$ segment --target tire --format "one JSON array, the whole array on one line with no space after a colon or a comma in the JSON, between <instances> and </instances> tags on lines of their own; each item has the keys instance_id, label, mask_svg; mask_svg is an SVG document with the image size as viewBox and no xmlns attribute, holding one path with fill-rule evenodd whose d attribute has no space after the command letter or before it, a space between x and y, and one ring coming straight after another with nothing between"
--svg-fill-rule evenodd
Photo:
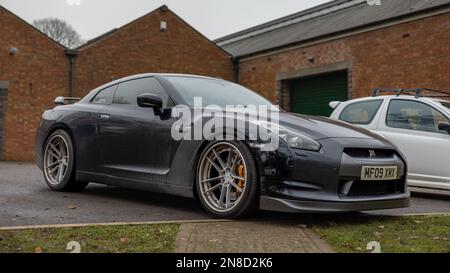
<instances>
[{"instance_id":1,"label":"tire","mask_svg":"<svg viewBox=\"0 0 450 273\"><path fill-rule=\"evenodd\" d=\"M48 138L44 147L44 151L43 164L44 168L43 172L45 181L49 188L55 191L82 191L88 184L88 182L75 181L75 160L73 144L70 136L66 131L59 129L52 133Z\"/></svg>"},{"instance_id":2,"label":"tire","mask_svg":"<svg viewBox=\"0 0 450 273\"><path fill-rule=\"evenodd\" d=\"M233 219L249 217L258 210L259 200L259 182L257 169L255 161L249 148L243 142L231 141L215 141L208 144L204 149L197 162L196 179L196 186L198 197L202 205L207 212L214 217L218 218Z\"/></svg>"}]
</instances>

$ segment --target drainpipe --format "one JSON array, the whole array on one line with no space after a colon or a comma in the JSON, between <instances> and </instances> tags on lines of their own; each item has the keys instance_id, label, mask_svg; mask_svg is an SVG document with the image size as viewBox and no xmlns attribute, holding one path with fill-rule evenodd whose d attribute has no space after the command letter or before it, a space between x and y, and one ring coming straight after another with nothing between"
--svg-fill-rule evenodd
<instances>
[{"instance_id":1,"label":"drainpipe","mask_svg":"<svg viewBox=\"0 0 450 273\"><path fill-rule=\"evenodd\" d=\"M232 62L233 76L233 80L235 83L239 83L239 59L235 57L232 57Z\"/></svg>"},{"instance_id":2,"label":"drainpipe","mask_svg":"<svg viewBox=\"0 0 450 273\"><path fill-rule=\"evenodd\" d=\"M75 66L76 62L75 61L78 54L78 50L68 49L65 52L67 57L69 58L69 97L74 97L75 95Z\"/></svg>"}]
</instances>

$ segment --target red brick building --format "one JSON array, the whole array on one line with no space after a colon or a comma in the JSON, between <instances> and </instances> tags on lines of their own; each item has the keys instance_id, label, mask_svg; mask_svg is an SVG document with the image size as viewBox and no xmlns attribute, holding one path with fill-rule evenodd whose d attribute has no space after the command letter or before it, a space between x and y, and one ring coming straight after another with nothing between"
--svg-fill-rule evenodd
<instances>
[{"instance_id":1,"label":"red brick building","mask_svg":"<svg viewBox=\"0 0 450 273\"><path fill-rule=\"evenodd\" d=\"M164 6L120 28L110 32L89 42L77 50L69 50L58 44L4 8L0 6L0 156L0 160L11 160L26 161L34 159L34 139L35 131L44 110L51 108L55 97L60 96L83 96L96 87L115 79L139 73L158 72L185 73L217 77L232 80L233 73L231 55L216 45L190 26L174 13Z\"/></svg>"},{"instance_id":2,"label":"red brick building","mask_svg":"<svg viewBox=\"0 0 450 273\"><path fill-rule=\"evenodd\" d=\"M374 88L411 88L424 87L450 91L450 0L381 0L381 6L371 6L362 0L338 0L218 39L216 42L239 60L239 82L284 106L287 110L309 114L328 115L331 111L327 104L331 101L370 96Z\"/></svg>"},{"instance_id":3,"label":"red brick building","mask_svg":"<svg viewBox=\"0 0 450 273\"><path fill-rule=\"evenodd\" d=\"M337 0L246 30L218 39L214 44L164 6L120 28L92 40L76 50L68 50L56 43L4 8L0 8L0 159L13 160L33 160L34 132L43 111L51 106L55 96L83 96L92 89L113 79L144 72L164 72L197 74L235 80L294 112L323 115L329 114L328 102L332 100L342 100L370 95L372 89L379 87L394 88L423 87L450 91L450 0L381 0L381 6L369 6L365 0Z\"/></svg>"},{"instance_id":4,"label":"red brick building","mask_svg":"<svg viewBox=\"0 0 450 273\"><path fill-rule=\"evenodd\" d=\"M135 74L153 72L161 72L195 74L223 78L232 81L232 69L231 56L190 26L174 13L164 6L118 29L112 31L86 44L78 49L78 55L76 59L75 87L77 96L84 96L90 90L112 80ZM165 28L161 29L162 24Z\"/></svg>"},{"instance_id":5,"label":"red brick building","mask_svg":"<svg viewBox=\"0 0 450 273\"><path fill-rule=\"evenodd\" d=\"M65 48L47 37L25 22L0 6L0 142L0 159L15 160L32 160L33 156L35 131L44 110L52 107L54 97L68 94L69 80L68 76L69 64L65 52Z\"/></svg>"}]
</instances>

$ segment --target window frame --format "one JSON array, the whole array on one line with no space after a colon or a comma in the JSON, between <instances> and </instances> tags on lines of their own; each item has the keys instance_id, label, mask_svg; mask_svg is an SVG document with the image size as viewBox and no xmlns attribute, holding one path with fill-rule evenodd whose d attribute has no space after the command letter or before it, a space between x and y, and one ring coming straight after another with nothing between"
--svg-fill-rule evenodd
<instances>
[{"instance_id":1,"label":"window frame","mask_svg":"<svg viewBox=\"0 0 450 273\"><path fill-rule=\"evenodd\" d=\"M433 132L422 130L407 129L394 127L388 125L389 110L390 110L393 101L413 102L425 105L431 108L446 118L447 118L448 122L450 122L450 119L441 111L432 105L429 104L422 101L410 99L402 99L396 98L390 100L386 111L386 115L384 123L387 128L395 129L400 130L405 130L419 132L425 133L440 134L444 134L438 131L437 132Z\"/></svg>"},{"instance_id":2,"label":"window frame","mask_svg":"<svg viewBox=\"0 0 450 273\"><path fill-rule=\"evenodd\" d=\"M437 101L439 105L444 107L444 108L449 110L450 112L450 101Z\"/></svg>"},{"instance_id":3,"label":"window frame","mask_svg":"<svg viewBox=\"0 0 450 273\"><path fill-rule=\"evenodd\" d=\"M114 100L117 93L117 91L120 85L128 82L142 80L150 78L155 80L161 87L163 92L167 95L167 105L163 105L163 108L168 107L175 107L176 105L169 93L164 86L163 83L160 82L157 77L153 76L145 76L147 77L143 77L126 80L121 82L117 83L117 87L114 93L113 99L111 103L111 105L125 106L135 106L139 107L139 105L135 104L126 104L114 103Z\"/></svg>"},{"instance_id":4,"label":"window frame","mask_svg":"<svg viewBox=\"0 0 450 273\"><path fill-rule=\"evenodd\" d=\"M339 120L350 123L350 124L363 125L370 125L374 120L380 110L380 109L384 102L384 99L371 99L373 100L369 100L354 102L344 107L339 116ZM370 102L374 102L376 101L380 102L374 114L369 121L365 123L361 122L351 122L343 120L342 117L345 111L351 106L358 104Z\"/></svg>"},{"instance_id":5,"label":"window frame","mask_svg":"<svg viewBox=\"0 0 450 273\"><path fill-rule=\"evenodd\" d=\"M115 94L119 85L120 84L116 83L111 85L110 85L98 91L89 102L89 104L100 105L111 105L113 101ZM115 85L115 88L113 92L112 98L110 103L96 103L94 102L95 98L97 98L98 95L107 89L114 87Z\"/></svg>"}]
</instances>

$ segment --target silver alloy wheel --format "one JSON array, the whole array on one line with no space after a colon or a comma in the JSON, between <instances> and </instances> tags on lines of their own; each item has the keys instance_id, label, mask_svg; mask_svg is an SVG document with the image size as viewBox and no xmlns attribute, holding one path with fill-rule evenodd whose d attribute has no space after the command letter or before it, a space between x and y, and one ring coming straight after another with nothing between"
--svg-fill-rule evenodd
<instances>
[{"instance_id":1,"label":"silver alloy wheel","mask_svg":"<svg viewBox=\"0 0 450 273\"><path fill-rule=\"evenodd\" d=\"M198 176L200 192L209 207L213 210L220 213L229 212L240 203L246 190L247 172L247 167L244 158L238 148L230 143L226 142L222 142L214 145L208 149L201 159Z\"/></svg>"},{"instance_id":2,"label":"silver alloy wheel","mask_svg":"<svg viewBox=\"0 0 450 273\"><path fill-rule=\"evenodd\" d=\"M47 143L45 150L44 159L44 173L46 177L48 182L53 185L57 185L62 182L67 172L68 167L69 163L69 152L68 145L64 137L60 135L53 135Z\"/></svg>"}]
</instances>

